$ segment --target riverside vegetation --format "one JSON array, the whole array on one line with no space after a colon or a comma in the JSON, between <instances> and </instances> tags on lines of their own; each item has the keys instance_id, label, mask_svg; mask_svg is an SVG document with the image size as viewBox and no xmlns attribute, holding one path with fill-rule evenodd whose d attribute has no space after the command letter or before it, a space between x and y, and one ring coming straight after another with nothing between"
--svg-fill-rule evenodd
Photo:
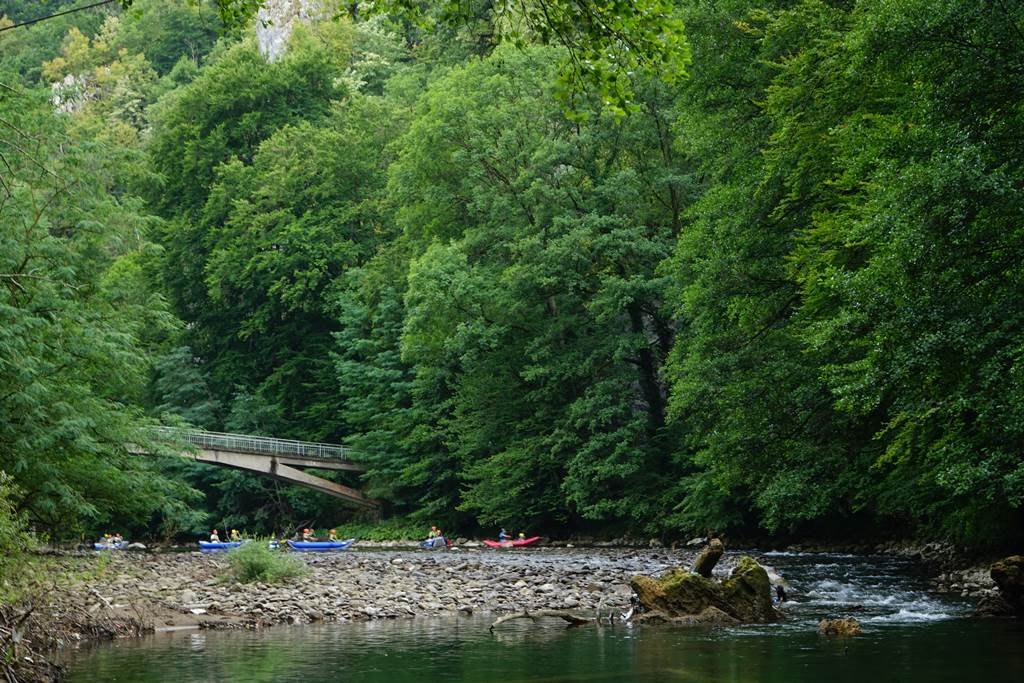
<instances>
[{"instance_id":1,"label":"riverside vegetation","mask_svg":"<svg viewBox=\"0 0 1024 683\"><path fill-rule=\"evenodd\" d=\"M353 445L370 468L359 484L401 519L471 533L499 525L542 532L682 537L708 528L774 535L939 537L975 547L1013 545L1024 531L1024 345L1021 212L1024 207L1024 10L1020 4L971 0L653 0L637 3L543 0L522 16L512 3L397 2L295 27L284 53L268 64L252 34L252 4L138 0L125 10L115 3L0 33L0 471L0 549L25 547L25 531L58 542L118 529L132 537L190 535L216 526L261 532L341 523L351 513L318 493L177 459L133 456L127 443L163 453L146 430L157 422ZM63 0L4 0L0 27L65 7ZM594 16L618 7L612 24L571 18Z\"/></svg>"}]
</instances>

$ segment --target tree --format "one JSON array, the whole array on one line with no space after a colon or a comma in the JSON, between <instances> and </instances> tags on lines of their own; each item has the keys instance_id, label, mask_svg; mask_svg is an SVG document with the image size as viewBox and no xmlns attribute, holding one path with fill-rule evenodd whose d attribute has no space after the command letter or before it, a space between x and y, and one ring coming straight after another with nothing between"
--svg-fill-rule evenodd
<instances>
[{"instance_id":1,"label":"tree","mask_svg":"<svg viewBox=\"0 0 1024 683\"><path fill-rule=\"evenodd\" d=\"M664 420L664 392L659 368L671 343L671 326L660 305L664 283L653 271L670 251L679 222L671 207L679 204L684 172L653 120L669 116L652 84L645 114L620 126L609 113L583 125L567 120L550 92L561 54L557 51L500 49L483 62L455 70L431 87L393 165L391 187L404 237L417 252L409 266L401 351L403 361L413 367L412 410L422 429L445 446L428 461L417 459L401 471L406 483L416 482L428 500L450 502L459 482L462 486L460 509L474 514L483 524L571 523L587 517L653 525L664 501L650 494L667 471L669 432Z\"/></svg>"},{"instance_id":2,"label":"tree","mask_svg":"<svg viewBox=\"0 0 1024 683\"><path fill-rule=\"evenodd\" d=\"M0 433L0 468L11 476L15 489L8 495L18 514L37 529L64 538L114 522L144 527L154 514L169 519L180 513L193 491L156 473L151 460L130 454L132 444L158 454L169 451L152 440L140 410L128 404L144 374L145 358L134 334L148 313L121 295L113 268L119 259L145 247L141 228L145 223L130 202L120 202L89 174L94 151L83 148L67 137L40 92L0 89L0 117L6 126L0 145L5 170L0 187L0 267Z\"/></svg>"},{"instance_id":3,"label":"tree","mask_svg":"<svg viewBox=\"0 0 1024 683\"><path fill-rule=\"evenodd\" d=\"M392 15L428 29L437 26L462 26L489 20L493 27L486 34L522 47L529 43L563 46L567 57L564 84L574 92L582 89L597 97L609 111L620 115L635 107L633 86L634 72L647 68L660 74L663 79L671 82L684 76L690 58L683 25L672 2L665 0L485 0L443 0L429 4L410 0L387 0L371 3L339 3L338 13L358 16L361 10ZM220 15L226 26L247 22L262 4L262 0L216 0Z\"/></svg>"}]
</instances>

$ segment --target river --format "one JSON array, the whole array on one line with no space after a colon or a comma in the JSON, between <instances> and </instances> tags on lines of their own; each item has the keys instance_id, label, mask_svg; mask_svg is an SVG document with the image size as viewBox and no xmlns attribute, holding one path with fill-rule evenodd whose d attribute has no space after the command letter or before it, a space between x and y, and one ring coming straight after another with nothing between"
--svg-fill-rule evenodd
<instances>
[{"instance_id":1,"label":"river","mask_svg":"<svg viewBox=\"0 0 1024 683\"><path fill-rule=\"evenodd\" d=\"M790 584L785 620L779 624L710 629L620 625L567 628L558 620L506 622L490 633L491 617L425 618L280 627L259 631L187 631L85 647L68 655L71 682L143 681L181 683L220 681L265 681L381 683L425 683L429 681L583 683L593 681L807 682L849 682L1024 681L1024 625L1020 621L971 619L969 603L934 595L911 565L897 559L829 554L767 553L754 555L777 570ZM831 640L815 634L816 621L827 616L855 616L863 623L863 636Z\"/></svg>"}]
</instances>

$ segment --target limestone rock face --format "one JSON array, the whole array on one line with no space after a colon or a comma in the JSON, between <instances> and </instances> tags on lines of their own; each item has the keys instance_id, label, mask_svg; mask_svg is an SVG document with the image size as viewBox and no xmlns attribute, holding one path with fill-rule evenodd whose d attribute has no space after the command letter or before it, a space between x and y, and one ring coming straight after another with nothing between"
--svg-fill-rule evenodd
<instances>
[{"instance_id":1,"label":"limestone rock face","mask_svg":"<svg viewBox=\"0 0 1024 683\"><path fill-rule=\"evenodd\" d=\"M320 0L266 0L257 12L256 31L257 45L262 56L269 62L274 62L284 54L294 26L298 23L308 23L326 16Z\"/></svg>"},{"instance_id":2,"label":"limestone rock face","mask_svg":"<svg viewBox=\"0 0 1024 683\"><path fill-rule=\"evenodd\" d=\"M661 617L653 616L646 620L662 619L676 623L679 618L693 619L705 613L709 608L713 608L739 623L763 623L776 621L779 615L772 604L770 583L766 571L753 559L745 556L741 558L729 578L720 582L678 568L658 579L638 575L630 583L642 607L649 613L659 613ZM708 619L718 615L713 612L702 617Z\"/></svg>"},{"instance_id":3,"label":"limestone rock face","mask_svg":"<svg viewBox=\"0 0 1024 683\"><path fill-rule=\"evenodd\" d=\"M830 636L855 636L861 634L861 627L859 621L853 618L839 618L837 619L824 619L819 622L818 629L819 634Z\"/></svg>"},{"instance_id":4,"label":"limestone rock face","mask_svg":"<svg viewBox=\"0 0 1024 683\"><path fill-rule=\"evenodd\" d=\"M990 569L990 575L998 587L1000 595L1011 610L1017 613L1024 613L1024 555L1015 555L995 562Z\"/></svg>"}]
</instances>

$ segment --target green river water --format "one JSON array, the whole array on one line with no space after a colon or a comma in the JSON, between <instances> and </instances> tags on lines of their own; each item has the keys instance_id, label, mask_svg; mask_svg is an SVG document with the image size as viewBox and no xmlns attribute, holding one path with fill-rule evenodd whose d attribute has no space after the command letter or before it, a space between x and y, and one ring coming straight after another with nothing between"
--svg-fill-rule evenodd
<instances>
[{"instance_id":1,"label":"green river water","mask_svg":"<svg viewBox=\"0 0 1024 683\"><path fill-rule=\"evenodd\" d=\"M558 620L506 622L490 633L491 616L348 623L272 629L261 632L178 632L85 648L69 656L71 682L143 681L185 683L213 681L262 681L392 683L425 683L429 681L582 683L594 681L679 682L688 681L736 683L810 681L832 683L1024 681L1024 624L1010 620L969 619L969 605L935 596L903 565L895 561L830 555L788 555L764 556L790 579L792 598L784 607L788 618L781 624L720 629L614 626L567 628ZM813 626L820 617L853 614L863 622L864 635L848 639L819 638Z\"/></svg>"}]
</instances>

